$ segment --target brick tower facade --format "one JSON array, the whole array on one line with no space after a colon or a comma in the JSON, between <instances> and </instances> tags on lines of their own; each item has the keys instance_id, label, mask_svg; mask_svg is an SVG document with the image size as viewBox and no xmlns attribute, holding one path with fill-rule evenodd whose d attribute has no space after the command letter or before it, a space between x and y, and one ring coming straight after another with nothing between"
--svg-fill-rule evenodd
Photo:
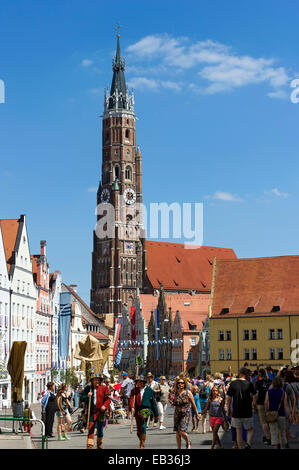
<instances>
[{"instance_id":1,"label":"brick tower facade","mask_svg":"<svg viewBox=\"0 0 299 470\"><path fill-rule=\"evenodd\" d=\"M124 75L125 63L120 54L119 34L118 36L116 56L113 60L113 77L110 93L105 89L104 110L102 118L102 175L97 193L98 215L98 224L101 224L108 208L114 212L113 236L110 232L111 226L107 227L107 235L94 230L92 263L91 309L96 313L101 314L113 313L115 317L121 314L124 303L129 307L134 304L137 288L142 289L145 281L146 265L146 253L144 235L142 223L142 159L140 150L136 145L136 132L135 128L136 116L134 112L134 94L128 92Z\"/></svg>"}]
</instances>

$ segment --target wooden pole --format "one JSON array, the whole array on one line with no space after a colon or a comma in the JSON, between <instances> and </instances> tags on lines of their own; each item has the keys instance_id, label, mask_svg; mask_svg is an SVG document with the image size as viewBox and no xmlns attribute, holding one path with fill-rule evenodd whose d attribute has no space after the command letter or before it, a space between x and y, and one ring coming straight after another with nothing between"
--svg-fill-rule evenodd
<instances>
[{"instance_id":1,"label":"wooden pole","mask_svg":"<svg viewBox=\"0 0 299 470\"><path fill-rule=\"evenodd\" d=\"M91 395L89 398L88 412L87 421L87 448L88 446L88 442L89 426L89 419L90 415L91 399Z\"/></svg>"}]
</instances>

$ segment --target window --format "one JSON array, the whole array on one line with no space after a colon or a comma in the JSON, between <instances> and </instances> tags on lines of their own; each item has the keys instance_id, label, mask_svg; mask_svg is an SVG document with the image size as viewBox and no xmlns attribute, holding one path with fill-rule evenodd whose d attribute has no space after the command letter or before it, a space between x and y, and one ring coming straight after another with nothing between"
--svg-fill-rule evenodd
<instances>
[{"instance_id":1,"label":"window","mask_svg":"<svg viewBox=\"0 0 299 470\"><path fill-rule=\"evenodd\" d=\"M243 340L249 340L249 330L244 330L243 333Z\"/></svg>"},{"instance_id":2,"label":"window","mask_svg":"<svg viewBox=\"0 0 299 470\"><path fill-rule=\"evenodd\" d=\"M231 332L232 331L228 330L226 332L226 339L227 341L231 341Z\"/></svg>"},{"instance_id":3,"label":"window","mask_svg":"<svg viewBox=\"0 0 299 470\"><path fill-rule=\"evenodd\" d=\"M114 171L114 175L115 179L120 179L120 169L118 165L115 165Z\"/></svg>"},{"instance_id":4,"label":"window","mask_svg":"<svg viewBox=\"0 0 299 470\"><path fill-rule=\"evenodd\" d=\"M283 339L283 330L281 329L277 329L277 339Z\"/></svg>"},{"instance_id":5,"label":"window","mask_svg":"<svg viewBox=\"0 0 299 470\"><path fill-rule=\"evenodd\" d=\"M270 360L275 360L275 350L272 348L270 348L269 352L270 350Z\"/></svg>"},{"instance_id":6,"label":"window","mask_svg":"<svg viewBox=\"0 0 299 470\"><path fill-rule=\"evenodd\" d=\"M224 360L224 351L225 350L221 349L219 351L219 360Z\"/></svg>"},{"instance_id":7,"label":"window","mask_svg":"<svg viewBox=\"0 0 299 470\"><path fill-rule=\"evenodd\" d=\"M218 333L218 340L220 341L224 341L224 331L222 330L221 329Z\"/></svg>"},{"instance_id":8,"label":"window","mask_svg":"<svg viewBox=\"0 0 299 470\"><path fill-rule=\"evenodd\" d=\"M192 352L188 352L187 361L192 361L193 359L193 353Z\"/></svg>"},{"instance_id":9,"label":"window","mask_svg":"<svg viewBox=\"0 0 299 470\"><path fill-rule=\"evenodd\" d=\"M257 350L254 348L252 348L251 353L251 359L253 360L257 360Z\"/></svg>"},{"instance_id":10,"label":"window","mask_svg":"<svg viewBox=\"0 0 299 470\"><path fill-rule=\"evenodd\" d=\"M195 337L191 337L190 340L191 346L196 346L196 342L197 338Z\"/></svg>"},{"instance_id":11,"label":"window","mask_svg":"<svg viewBox=\"0 0 299 470\"><path fill-rule=\"evenodd\" d=\"M226 360L231 360L232 359L231 354L231 349L227 349L226 352Z\"/></svg>"},{"instance_id":12,"label":"window","mask_svg":"<svg viewBox=\"0 0 299 470\"><path fill-rule=\"evenodd\" d=\"M132 178L132 170L130 166L126 166L125 173L125 178L129 180L133 179Z\"/></svg>"},{"instance_id":13,"label":"window","mask_svg":"<svg viewBox=\"0 0 299 470\"><path fill-rule=\"evenodd\" d=\"M282 360L283 358L283 350L282 348L278 348L277 351L277 358L278 360Z\"/></svg>"},{"instance_id":14,"label":"window","mask_svg":"<svg viewBox=\"0 0 299 470\"><path fill-rule=\"evenodd\" d=\"M251 330L251 338L252 340L256 340L257 338L257 334L256 330Z\"/></svg>"},{"instance_id":15,"label":"window","mask_svg":"<svg viewBox=\"0 0 299 470\"><path fill-rule=\"evenodd\" d=\"M269 339L271 340L275 339L275 330L273 329L269 329Z\"/></svg>"},{"instance_id":16,"label":"window","mask_svg":"<svg viewBox=\"0 0 299 470\"><path fill-rule=\"evenodd\" d=\"M125 136L128 140L130 137L130 130L128 129L127 128L125 132Z\"/></svg>"},{"instance_id":17,"label":"window","mask_svg":"<svg viewBox=\"0 0 299 470\"><path fill-rule=\"evenodd\" d=\"M249 349L244 349L244 360L249 360L250 358Z\"/></svg>"}]
</instances>

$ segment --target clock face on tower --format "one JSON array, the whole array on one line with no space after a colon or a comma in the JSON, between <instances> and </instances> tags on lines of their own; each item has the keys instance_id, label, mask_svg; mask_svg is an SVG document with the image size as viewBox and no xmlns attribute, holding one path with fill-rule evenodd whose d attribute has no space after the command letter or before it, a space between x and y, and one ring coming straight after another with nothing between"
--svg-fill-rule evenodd
<instances>
[{"instance_id":1,"label":"clock face on tower","mask_svg":"<svg viewBox=\"0 0 299 470\"><path fill-rule=\"evenodd\" d=\"M131 205L135 203L136 199L136 194L134 190L130 188L129 188L125 190L123 194L123 197L126 203L126 204Z\"/></svg>"},{"instance_id":2,"label":"clock face on tower","mask_svg":"<svg viewBox=\"0 0 299 470\"><path fill-rule=\"evenodd\" d=\"M108 189L106 188L104 189L103 190L101 194L101 202L104 203L108 203L110 199L110 193Z\"/></svg>"}]
</instances>

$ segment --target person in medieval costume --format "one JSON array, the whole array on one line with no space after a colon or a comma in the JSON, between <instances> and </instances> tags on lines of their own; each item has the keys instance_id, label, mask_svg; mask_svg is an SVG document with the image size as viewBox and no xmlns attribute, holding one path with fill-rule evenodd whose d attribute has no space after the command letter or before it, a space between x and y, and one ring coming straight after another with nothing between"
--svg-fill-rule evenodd
<instances>
[{"instance_id":1,"label":"person in medieval costume","mask_svg":"<svg viewBox=\"0 0 299 470\"><path fill-rule=\"evenodd\" d=\"M87 449L93 449L94 445L94 437L95 427L97 430L97 449L102 449L103 441L103 434L106 418L106 413L109 407L111 401L109 388L103 383L103 375L95 374L90 377L90 385L87 385L82 393L81 400L87 404L88 408L90 400L90 405L88 429L88 434Z\"/></svg>"},{"instance_id":2,"label":"person in medieval costume","mask_svg":"<svg viewBox=\"0 0 299 470\"><path fill-rule=\"evenodd\" d=\"M150 387L146 385L147 380L144 376L140 376L135 379L135 387L131 393L129 404L132 416L135 416L136 423L137 429L137 435L140 441L140 449L144 449L145 445L147 425L148 418L152 414L157 418L159 414L155 397L154 391Z\"/></svg>"}]
</instances>

